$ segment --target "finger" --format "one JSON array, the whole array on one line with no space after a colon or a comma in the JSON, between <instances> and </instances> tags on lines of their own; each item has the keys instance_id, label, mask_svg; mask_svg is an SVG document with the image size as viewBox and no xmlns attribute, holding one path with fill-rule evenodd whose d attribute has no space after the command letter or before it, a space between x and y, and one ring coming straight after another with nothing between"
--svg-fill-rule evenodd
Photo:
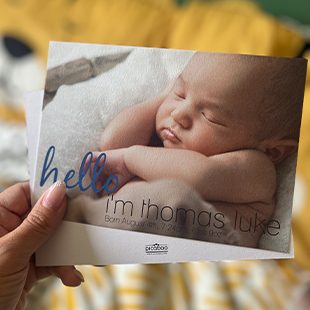
<instances>
[{"instance_id":1,"label":"finger","mask_svg":"<svg viewBox=\"0 0 310 310\"><path fill-rule=\"evenodd\" d=\"M92 152L93 154L93 158L96 159L98 158L100 154L105 153L107 152L103 151L94 151Z\"/></svg>"},{"instance_id":2,"label":"finger","mask_svg":"<svg viewBox=\"0 0 310 310\"><path fill-rule=\"evenodd\" d=\"M15 309L16 310L24 310L25 308L26 303L27 299L27 296L25 291L23 291L21 295L17 305Z\"/></svg>"},{"instance_id":3,"label":"finger","mask_svg":"<svg viewBox=\"0 0 310 310\"><path fill-rule=\"evenodd\" d=\"M28 258L46 241L61 221L64 215L66 207L65 186L63 182L57 182L44 193L31 211L27 216L20 226L10 233L3 237L11 240L2 240L3 244L8 248L15 251L14 254L16 256L20 255L21 259Z\"/></svg>"},{"instance_id":4,"label":"finger","mask_svg":"<svg viewBox=\"0 0 310 310\"><path fill-rule=\"evenodd\" d=\"M75 286L79 285L83 282L85 281L83 276L82 273L73 266L63 266L61 267L54 267L53 269L53 273L59 278L60 278L63 284L69 286Z\"/></svg>"},{"instance_id":5,"label":"finger","mask_svg":"<svg viewBox=\"0 0 310 310\"><path fill-rule=\"evenodd\" d=\"M0 194L0 207L4 208L10 211L15 213L16 215L23 216L29 211L31 203L30 202L30 192L29 185L28 181L23 183L19 183L12 186L7 189L1 193Z\"/></svg>"},{"instance_id":6,"label":"finger","mask_svg":"<svg viewBox=\"0 0 310 310\"><path fill-rule=\"evenodd\" d=\"M93 153L93 158L92 163L96 163L94 162L98 161L98 157L99 159L98 165L100 168L100 165L105 163L107 159L107 153L106 151L102 152L98 152L96 151L94 152Z\"/></svg>"},{"instance_id":7,"label":"finger","mask_svg":"<svg viewBox=\"0 0 310 310\"><path fill-rule=\"evenodd\" d=\"M85 174L90 168L90 172L91 174L92 164L92 163L96 161L96 158L94 158L93 154L90 158L89 155L86 159L86 160L82 168L82 172Z\"/></svg>"},{"instance_id":8,"label":"finger","mask_svg":"<svg viewBox=\"0 0 310 310\"><path fill-rule=\"evenodd\" d=\"M64 285L71 286L79 286L83 281L84 283L84 278L82 274L73 266L41 267L36 267L34 264L34 256L32 256L30 264L26 281L24 287L24 292L29 292L35 283L40 280L46 278L50 276L55 276L61 279Z\"/></svg>"},{"instance_id":9,"label":"finger","mask_svg":"<svg viewBox=\"0 0 310 310\"><path fill-rule=\"evenodd\" d=\"M1 237L7 234L9 231L0 225L0 237Z\"/></svg>"},{"instance_id":10,"label":"finger","mask_svg":"<svg viewBox=\"0 0 310 310\"><path fill-rule=\"evenodd\" d=\"M71 287L79 286L83 281L84 283L84 278L81 272L77 270L74 266L59 266L57 267L37 267L36 270L37 279L39 280L47 277L53 275L61 279L62 283L67 286L73 286Z\"/></svg>"},{"instance_id":11,"label":"finger","mask_svg":"<svg viewBox=\"0 0 310 310\"><path fill-rule=\"evenodd\" d=\"M14 213L11 212L7 209L0 206L0 225L8 231L11 231L18 227L20 225L22 221L19 216L18 216Z\"/></svg>"},{"instance_id":12,"label":"finger","mask_svg":"<svg viewBox=\"0 0 310 310\"><path fill-rule=\"evenodd\" d=\"M102 152L91 152L92 154L92 156L86 158L86 160L84 165L82 169L83 173L85 173L90 167L90 173L92 173L93 168L95 164L95 163ZM100 161L100 163L104 162L104 160L101 156Z\"/></svg>"}]
</instances>

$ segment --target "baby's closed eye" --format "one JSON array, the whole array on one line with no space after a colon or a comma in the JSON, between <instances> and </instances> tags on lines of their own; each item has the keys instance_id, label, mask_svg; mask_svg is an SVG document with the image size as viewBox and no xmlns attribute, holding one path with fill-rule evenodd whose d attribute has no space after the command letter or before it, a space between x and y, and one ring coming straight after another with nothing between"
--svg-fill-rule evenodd
<instances>
[{"instance_id":1,"label":"baby's closed eye","mask_svg":"<svg viewBox=\"0 0 310 310\"><path fill-rule=\"evenodd\" d=\"M204 111L201 111L201 114L205 120L211 123L222 126L226 127L226 125L221 121L217 119L213 116Z\"/></svg>"},{"instance_id":2,"label":"baby's closed eye","mask_svg":"<svg viewBox=\"0 0 310 310\"><path fill-rule=\"evenodd\" d=\"M177 98L178 99L185 100L186 96L184 95L186 94L180 93L175 92L175 94Z\"/></svg>"}]
</instances>

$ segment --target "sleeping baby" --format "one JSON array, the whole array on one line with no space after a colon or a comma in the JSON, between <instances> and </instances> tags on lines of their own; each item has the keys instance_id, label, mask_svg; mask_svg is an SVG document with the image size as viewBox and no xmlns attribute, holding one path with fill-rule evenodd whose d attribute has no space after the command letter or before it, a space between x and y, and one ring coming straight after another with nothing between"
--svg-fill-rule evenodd
<instances>
[{"instance_id":1,"label":"sleeping baby","mask_svg":"<svg viewBox=\"0 0 310 310\"><path fill-rule=\"evenodd\" d=\"M148 181L163 179L176 179L182 181L198 193L205 201L234 206L239 205L254 208L274 208L277 184L276 177L276 166L292 153L297 152L305 76L304 59L273 58L245 55L208 54L196 52L180 75L158 97L124 109L109 123L102 136L101 151L107 154L104 171L108 175L118 175L119 187L136 178Z\"/></svg>"}]
</instances>

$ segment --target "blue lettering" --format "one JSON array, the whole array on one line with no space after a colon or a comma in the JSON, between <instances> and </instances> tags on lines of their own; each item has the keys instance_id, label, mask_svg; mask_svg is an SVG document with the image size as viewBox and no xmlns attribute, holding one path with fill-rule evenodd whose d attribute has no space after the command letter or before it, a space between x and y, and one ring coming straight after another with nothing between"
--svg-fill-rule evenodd
<instances>
[{"instance_id":1,"label":"blue lettering","mask_svg":"<svg viewBox=\"0 0 310 310\"><path fill-rule=\"evenodd\" d=\"M66 175L64 179L64 183L66 184L66 188L70 189L75 187L76 185L77 187L77 183L70 186L68 183L68 181L74 177L75 173L75 171L73 170L69 170Z\"/></svg>"},{"instance_id":2,"label":"blue lettering","mask_svg":"<svg viewBox=\"0 0 310 310\"><path fill-rule=\"evenodd\" d=\"M87 191L91 186L91 184L85 187L83 187L83 181L84 177L88 174L88 172L90 169L93 157L93 156L92 152L87 152L89 153L86 153L82 160L81 165L79 171L79 179L77 184L82 192ZM86 167L85 164L85 163L87 163ZM89 156L89 161L88 159ZM92 177L93 179L93 174Z\"/></svg>"},{"instance_id":3,"label":"blue lettering","mask_svg":"<svg viewBox=\"0 0 310 310\"><path fill-rule=\"evenodd\" d=\"M97 193L101 192L103 189L103 187L99 189L97 189L96 184L96 182L98 178L102 172L104 168L106 160L106 155L105 153L101 153L96 160L93 170L91 184L92 190ZM103 161L104 162L100 164L101 159L102 157L104 158ZM99 170L98 168L99 166Z\"/></svg>"},{"instance_id":4,"label":"blue lettering","mask_svg":"<svg viewBox=\"0 0 310 310\"><path fill-rule=\"evenodd\" d=\"M118 187L118 176L116 175L111 175L113 176L109 176L106 181L103 187L103 191L104 190L108 193L113 193L117 191ZM112 189L109 189L110 185L111 184L113 185Z\"/></svg>"},{"instance_id":5,"label":"blue lettering","mask_svg":"<svg viewBox=\"0 0 310 310\"><path fill-rule=\"evenodd\" d=\"M46 172L49 168L54 158L55 152L55 146L52 145L48 150L46 156L44 160L42 172L40 181L40 185L41 187L44 186L45 183L52 173L54 173L54 178L53 183L57 181L58 175L58 170L57 168L53 168L45 177ZM50 156L51 153L51 158Z\"/></svg>"},{"instance_id":6,"label":"blue lettering","mask_svg":"<svg viewBox=\"0 0 310 310\"><path fill-rule=\"evenodd\" d=\"M93 191L97 193L98 193L104 190L108 193L112 193L116 191L118 186L118 178L116 175L108 177L103 186L99 189L96 186L96 182L99 177L101 174L104 168L107 158L105 153L101 153L96 160L93 170L92 177L91 186ZM111 183L113 185L112 189L109 188ZM101 160L102 156L104 158L102 163L101 164Z\"/></svg>"},{"instance_id":7,"label":"blue lettering","mask_svg":"<svg viewBox=\"0 0 310 310\"><path fill-rule=\"evenodd\" d=\"M66 173L64 180L67 189L71 189L78 186L81 191L84 192L91 188L95 193L99 193L103 191L110 193L116 192L118 187L118 176L116 175L108 176L105 181L101 188L97 188L96 184L98 180L103 172L107 157L105 153L101 153L96 160L92 171L91 172L91 179L90 184L86 185L82 184L85 177L90 171L93 158L93 153L88 151L83 158L80 167L77 182L70 185L69 181L73 179L76 174L75 170L71 169ZM45 157L40 181L40 185L42 188L52 173L54 173L54 177L53 182L56 182L58 177L58 169L55 167L48 171L53 161L56 149L52 144L48 150ZM103 159L103 163L101 163L102 157Z\"/></svg>"}]
</instances>

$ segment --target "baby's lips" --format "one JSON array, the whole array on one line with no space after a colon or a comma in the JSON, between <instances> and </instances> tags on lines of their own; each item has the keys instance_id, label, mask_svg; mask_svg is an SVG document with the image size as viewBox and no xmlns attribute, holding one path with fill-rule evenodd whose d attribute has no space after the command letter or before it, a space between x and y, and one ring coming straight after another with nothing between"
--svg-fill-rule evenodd
<instances>
[{"instance_id":1,"label":"baby's lips","mask_svg":"<svg viewBox=\"0 0 310 310\"><path fill-rule=\"evenodd\" d=\"M180 142L180 140L176 135L171 129L165 128L162 132L162 136L164 140L168 140L174 143L176 143Z\"/></svg>"}]
</instances>

